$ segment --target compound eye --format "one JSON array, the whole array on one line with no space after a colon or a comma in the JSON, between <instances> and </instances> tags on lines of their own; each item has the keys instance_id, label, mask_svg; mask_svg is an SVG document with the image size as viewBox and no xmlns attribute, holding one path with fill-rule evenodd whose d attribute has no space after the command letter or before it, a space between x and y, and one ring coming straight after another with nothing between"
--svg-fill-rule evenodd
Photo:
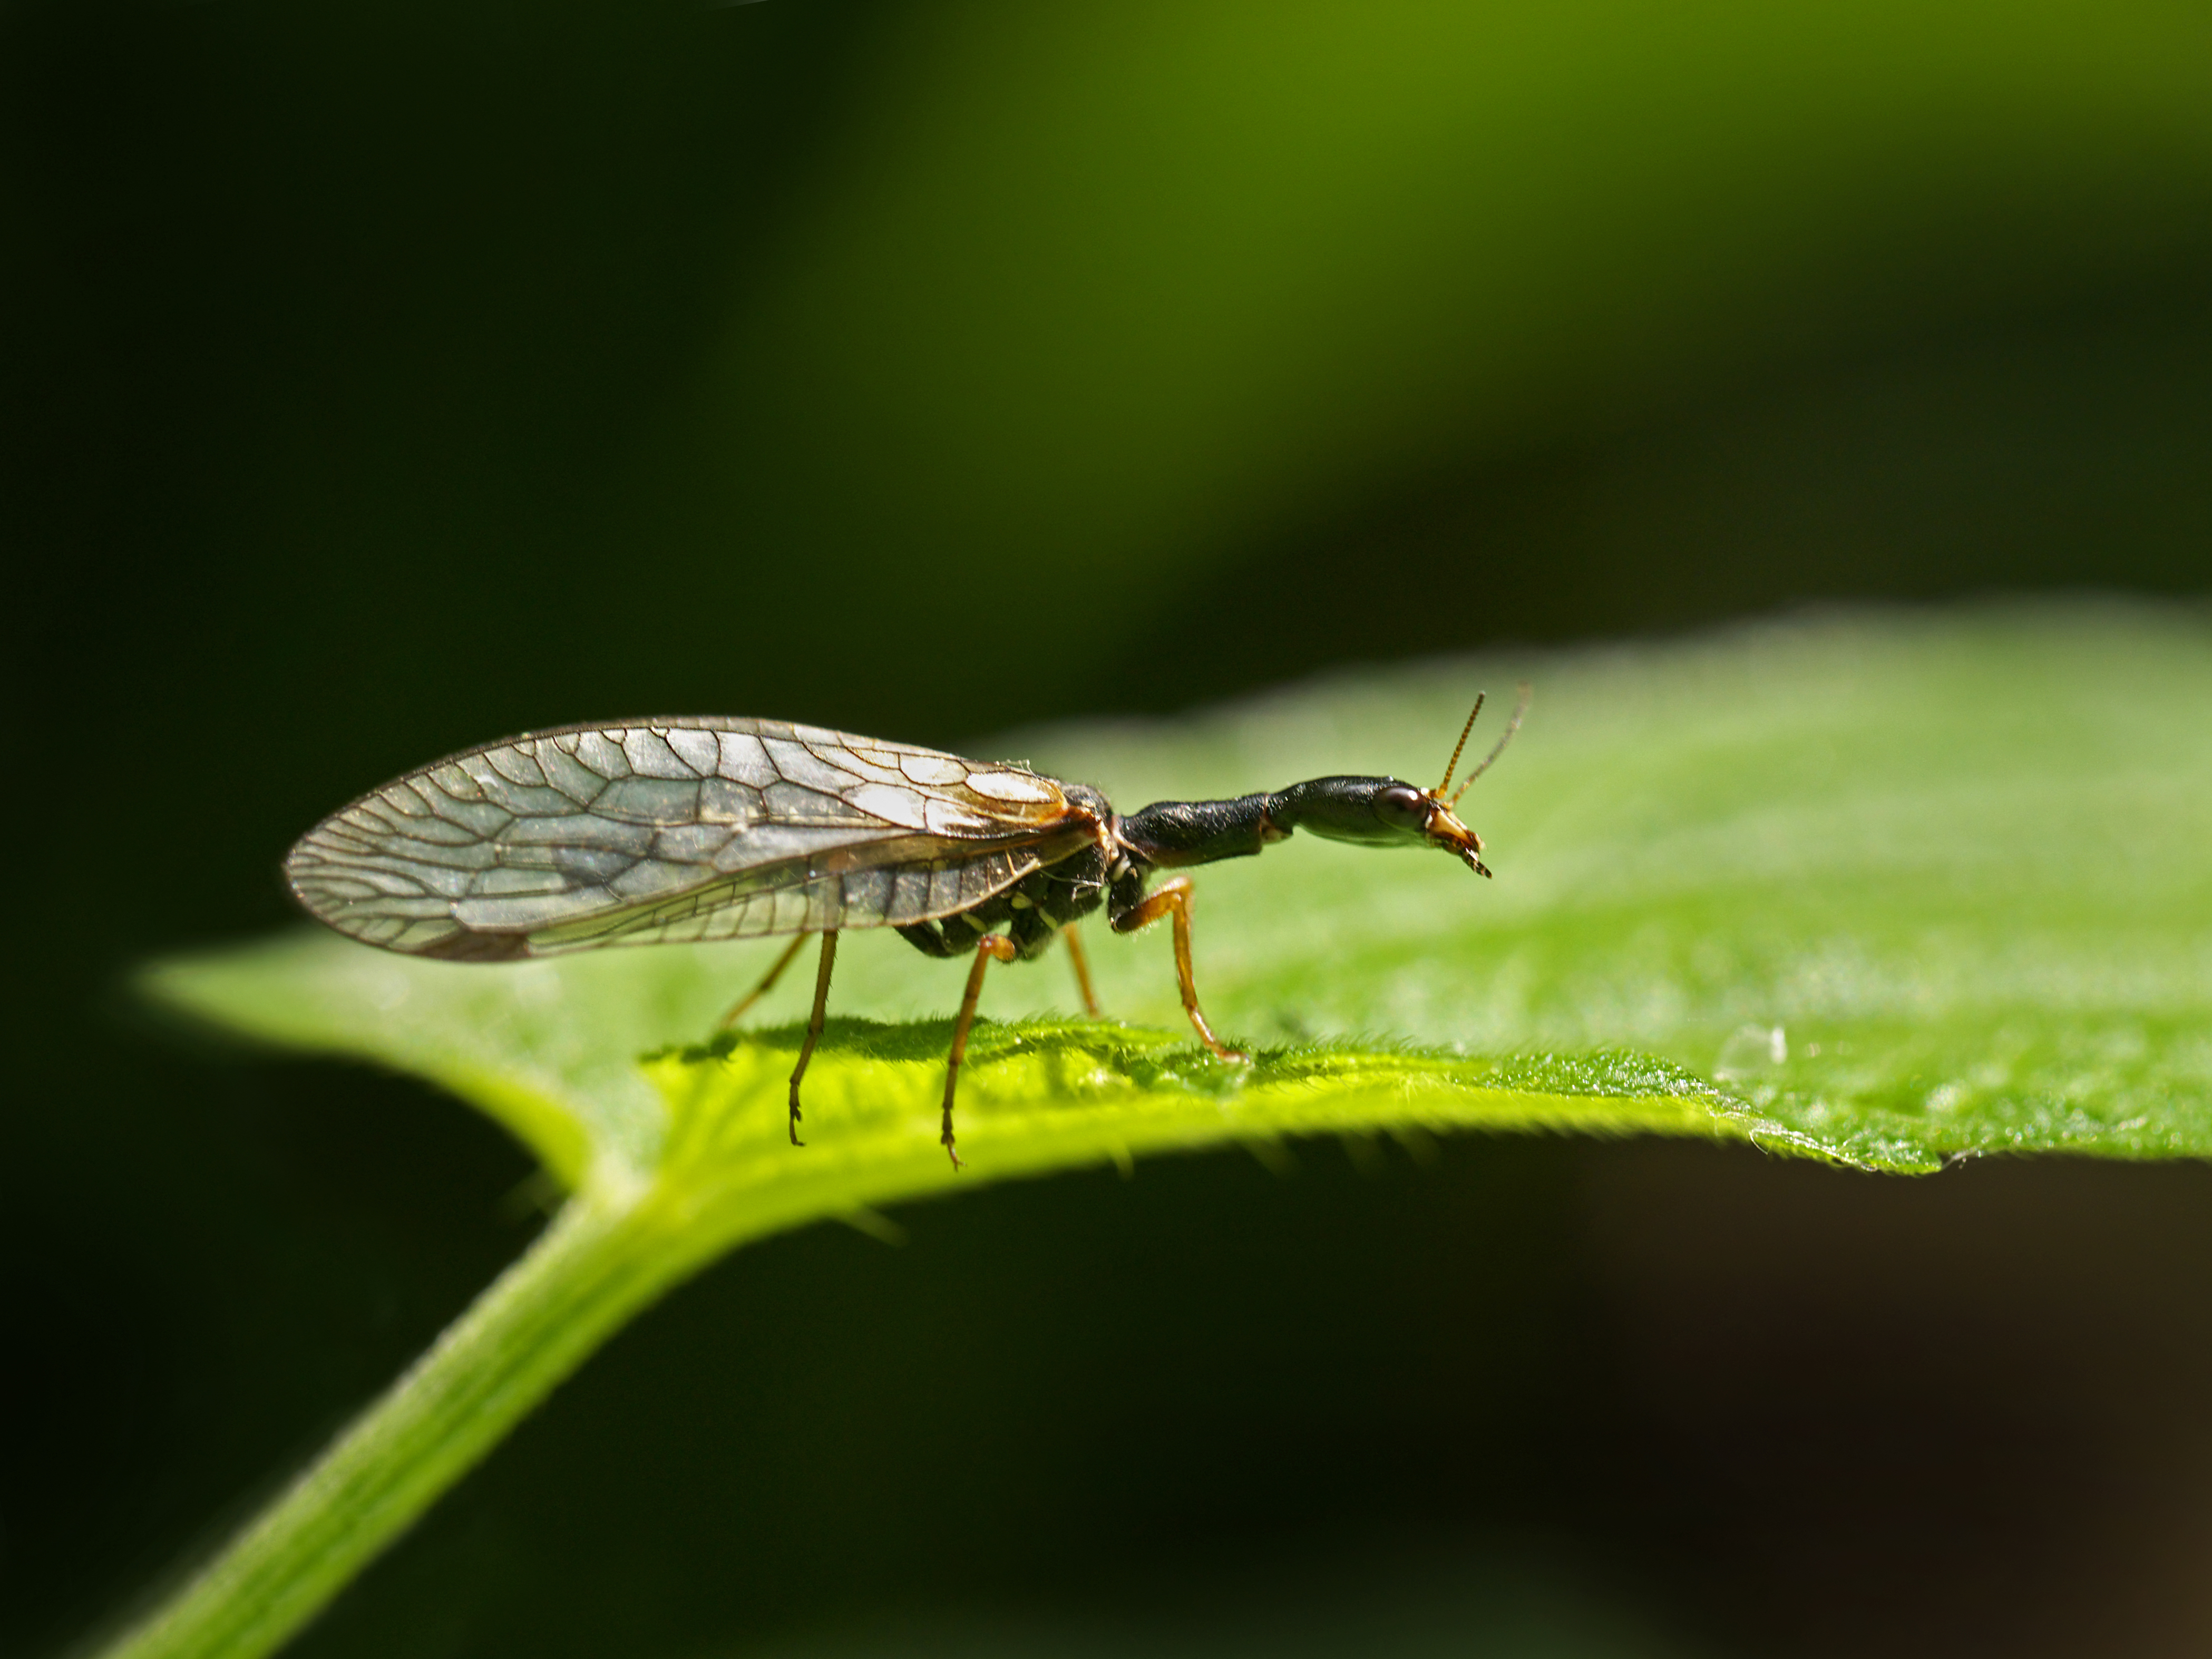
<instances>
[{"instance_id":1,"label":"compound eye","mask_svg":"<svg viewBox=\"0 0 2212 1659\"><path fill-rule=\"evenodd\" d=\"M1417 833L1425 831L1432 808L1424 792L1407 785L1394 784L1378 792L1374 802L1374 812L1381 821L1393 827Z\"/></svg>"}]
</instances>

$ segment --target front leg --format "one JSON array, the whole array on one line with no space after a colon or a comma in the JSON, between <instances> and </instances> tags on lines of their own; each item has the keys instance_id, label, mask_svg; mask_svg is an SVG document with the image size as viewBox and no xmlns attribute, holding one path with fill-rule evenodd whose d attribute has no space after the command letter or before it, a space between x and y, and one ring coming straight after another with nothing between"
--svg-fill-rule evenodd
<instances>
[{"instance_id":1,"label":"front leg","mask_svg":"<svg viewBox=\"0 0 2212 1659\"><path fill-rule=\"evenodd\" d=\"M1158 890L1111 921L1115 932L1124 933L1137 932L1165 915L1172 915L1175 958L1183 1008L1203 1042L1218 1060L1243 1062L1249 1057L1221 1043L1211 1029L1201 1011L1194 985L1191 946L1192 883L1188 877L1177 875L1164 882Z\"/></svg>"}]
</instances>

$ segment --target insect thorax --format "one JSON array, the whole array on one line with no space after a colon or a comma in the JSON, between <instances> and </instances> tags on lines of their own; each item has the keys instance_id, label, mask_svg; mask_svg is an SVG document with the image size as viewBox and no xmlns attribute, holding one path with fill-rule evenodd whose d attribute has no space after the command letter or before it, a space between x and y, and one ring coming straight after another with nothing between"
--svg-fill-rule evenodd
<instances>
[{"instance_id":1,"label":"insect thorax","mask_svg":"<svg viewBox=\"0 0 2212 1659\"><path fill-rule=\"evenodd\" d=\"M901 936L928 955L948 957L965 954L982 935L1004 926L1021 959L1033 959L1049 945L1060 927L1098 910L1109 894L1105 851L1095 842L1067 858L1035 872L977 905L937 921L898 927Z\"/></svg>"}]
</instances>

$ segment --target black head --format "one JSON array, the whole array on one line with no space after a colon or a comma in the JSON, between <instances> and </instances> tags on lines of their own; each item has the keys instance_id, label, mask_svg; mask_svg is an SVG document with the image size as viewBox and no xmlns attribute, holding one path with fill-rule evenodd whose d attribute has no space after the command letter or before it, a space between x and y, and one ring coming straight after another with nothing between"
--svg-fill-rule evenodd
<instances>
[{"instance_id":1,"label":"black head","mask_svg":"<svg viewBox=\"0 0 2212 1659\"><path fill-rule=\"evenodd\" d=\"M1459 791L1446 796L1462 751L1483 702L1480 696L1455 749L1443 784L1430 791L1390 777L1328 777L1297 784L1271 799L1269 811L1286 828L1303 829L1324 838L1370 846L1435 847L1450 853L1486 878L1492 873L1480 860L1484 844L1480 836L1457 817L1455 807L1468 785L1497 759L1516 731L1528 706L1530 690L1523 684L1515 714L1496 747L1462 782Z\"/></svg>"},{"instance_id":2,"label":"black head","mask_svg":"<svg viewBox=\"0 0 2212 1659\"><path fill-rule=\"evenodd\" d=\"M1480 860L1483 842L1437 793L1394 778L1342 776L1310 780L1291 787L1270 799L1269 815L1283 825L1334 841L1377 847L1436 846L1452 852L1483 876L1492 873Z\"/></svg>"}]
</instances>

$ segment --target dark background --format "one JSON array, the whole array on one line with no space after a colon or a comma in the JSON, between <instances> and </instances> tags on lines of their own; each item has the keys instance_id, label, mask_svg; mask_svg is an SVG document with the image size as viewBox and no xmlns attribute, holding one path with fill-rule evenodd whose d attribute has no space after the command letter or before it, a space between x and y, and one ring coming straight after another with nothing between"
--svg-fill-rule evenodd
<instances>
[{"instance_id":1,"label":"dark background","mask_svg":"<svg viewBox=\"0 0 2212 1659\"><path fill-rule=\"evenodd\" d=\"M272 869L293 835L368 781L495 732L603 714L757 711L953 744L1042 717L1175 708L1335 665L1495 643L1656 634L1805 603L2076 589L2202 596L2212 519L2212 40L2202 18L2141 8L1467 8L375 4L14 5L0 24L4 518L17 703L9 841L22 942L0 1202L0 1649L44 1652L101 1621L239 1516L390 1376L526 1242L520 1154L467 1112L393 1079L206 1052L146 1024L119 985L133 960L285 922ZM2162 1655L2212 1647L2212 1178L2203 1169L1992 1163L1907 1184L1681 1146L1494 1140L1362 1170L1317 1145L1288 1180L1229 1156L1002 1191L911 1213L903 1249L819 1229L726 1262L628 1332L317 1626L303 1652L701 1652L815 1629L1103 1631L1124 1647L1194 1628L1255 1644L1279 1607L1364 1650L1398 1626L1510 1650Z\"/></svg>"}]
</instances>

